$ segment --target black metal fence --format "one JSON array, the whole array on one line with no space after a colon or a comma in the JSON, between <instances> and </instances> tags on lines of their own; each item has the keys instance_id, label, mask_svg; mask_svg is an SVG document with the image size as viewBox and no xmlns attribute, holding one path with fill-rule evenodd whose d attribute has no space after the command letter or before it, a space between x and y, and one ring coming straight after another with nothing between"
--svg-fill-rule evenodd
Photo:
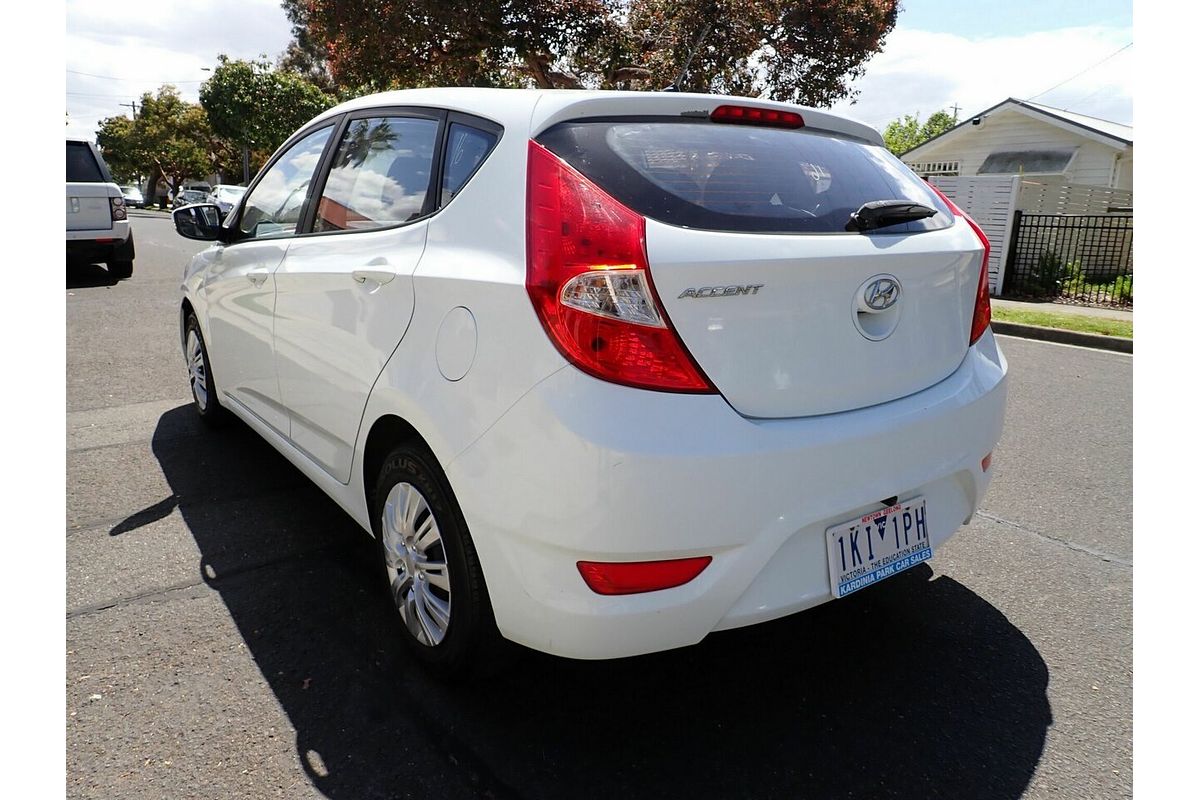
<instances>
[{"instance_id":1,"label":"black metal fence","mask_svg":"<svg viewBox=\"0 0 1200 800\"><path fill-rule=\"evenodd\" d=\"M1039 298L1079 304L1131 307L1133 302L1132 275L1132 251L1133 217L1127 214L1078 215L1023 214L1017 210L1003 280L1003 296L1014 298Z\"/></svg>"}]
</instances>

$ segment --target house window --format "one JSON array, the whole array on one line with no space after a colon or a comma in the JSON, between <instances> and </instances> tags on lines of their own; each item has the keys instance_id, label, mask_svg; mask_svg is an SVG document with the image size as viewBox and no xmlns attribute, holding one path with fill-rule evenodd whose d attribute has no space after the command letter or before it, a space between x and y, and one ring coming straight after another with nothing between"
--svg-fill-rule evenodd
<instances>
[{"instance_id":1,"label":"house window","mask_svg":"<svg viewBox=\"0 0 1200 800\"><path fill-rule=\"evenodd\" d=\"M927 178L933 176L940 176L953 177L959 175L959 161L956 160L952 161L939 161L919 162L909 163L910 168L922 178Z\"/></svg>"},{"instance_id":2,"label":"house window","mask_svg":"<svg viewBox=\"0 0 1200 800\"><path fill-rule=\"evenodd\" d=\"M1008 151L999 151L989 154L979 169L977 174L1000 174L1004 175L1037 173L1042 174L1056 174L1064 172L1077 148L1053 149Z\"/></svg>"}]
</instances>

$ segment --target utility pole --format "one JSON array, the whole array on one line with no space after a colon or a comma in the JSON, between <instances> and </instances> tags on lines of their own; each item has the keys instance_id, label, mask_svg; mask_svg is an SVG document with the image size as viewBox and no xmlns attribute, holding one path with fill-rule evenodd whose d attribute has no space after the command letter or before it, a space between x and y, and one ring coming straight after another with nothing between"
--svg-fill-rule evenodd
<instances>
[{"instance_id":1,"label":"utility pole","mask_svg":"<svg viewBox=\"0 0 1200 800\"><path fill-rule=\"evenodd\" d=\"M956 103L952 106L953 114L953 119L955 123L957 123L960 106Z\"/></svg>"},{"instance_id":2,"label":"utility pole","mask_svg":"<svg viewBox=\"0 0 1200 800\"><path fill-rule=\"evenodd\" d=\"M137 105L136 101L133 101L129 103L123 103L119 104L120 106L132 108L132 116L136 119L137 109Z\"/></svg>"}]
</instances>

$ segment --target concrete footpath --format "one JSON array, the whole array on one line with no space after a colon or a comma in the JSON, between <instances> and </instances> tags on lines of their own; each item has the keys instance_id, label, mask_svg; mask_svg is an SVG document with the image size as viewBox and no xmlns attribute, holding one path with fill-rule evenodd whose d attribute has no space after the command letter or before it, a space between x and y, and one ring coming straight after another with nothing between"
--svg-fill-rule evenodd
<instances>
[{"instance_id":1,"label":"concrete footpath","mask_svg":"<svg viewBox=\"0 0 1200 800\"><path fill-rule=\"evenodd\" d=\"M1127 353L1133 353L1133 343L1132 339L1001 321L993 319L992 328L996 333ZM1097 308L1062 304L1013 301L993 297L990 302L994 308L1060 313L1099 318L1131 321L1133 317L1132 311L1108 308Z\"/></svg>"}]
</instances>

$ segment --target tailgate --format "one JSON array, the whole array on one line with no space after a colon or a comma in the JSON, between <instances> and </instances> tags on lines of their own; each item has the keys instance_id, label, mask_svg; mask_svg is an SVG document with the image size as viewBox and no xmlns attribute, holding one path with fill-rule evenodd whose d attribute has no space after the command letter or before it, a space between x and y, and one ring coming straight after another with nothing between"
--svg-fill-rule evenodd
<instances>
[{"instance_id":1,"label":"tailgate","mask_svg":"<svg viewBox=\"0 0 1200 800\"><path fill-rule=\"evenodd\" d=\"M825 414L873 405L920 391L950 375L966 355L980 267L981 249L965 222L945 230L893 236L835 235L818 236L754 235L689 230L647 221L647 249L655 286L669 318L691 355L733 407L744 416L771 418ZM864 310L866 295L881 278L900 286L894 302L882 312Z\"/></svg>"},{"instance_id":2,"label":"tailgate","mask_svg":"<svg viewBox=\"0 0 1200 800\"><path fill-rule=\"evenodd\" d=\"M110 230L112 226L112 214L107 183L66 183L66 227L67 231L92 230Z\"/></svg>"}]
</instances>

